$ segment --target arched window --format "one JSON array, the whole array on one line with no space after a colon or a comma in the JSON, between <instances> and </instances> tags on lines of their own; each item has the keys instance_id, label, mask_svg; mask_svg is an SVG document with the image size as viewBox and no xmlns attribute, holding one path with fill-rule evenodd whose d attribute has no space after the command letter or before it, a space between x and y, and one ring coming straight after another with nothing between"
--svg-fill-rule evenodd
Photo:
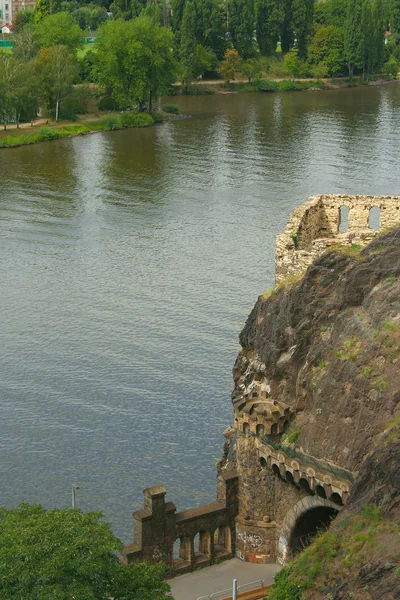
<instances>
[{"instance_id":1,"label":"arched window","mask_svg":"<svg viewBox=\"0 0 400 600\"><path fill-rule=\"evenodd\" d=\"M316 488L316 494L320 497L326 499L326 493L324 487L320 485L317 485Z\"/></svg>"},{"instance_id":2,"label":"arched window","mask_svg":"<svg viewBox=\"0 0 400 600\"><path fill-rule=\"evenodd\" d=\"M336 504L340 506L344 505L343 504L342 498L340 494L335 492L335 493L332 494L330 500Z\"/></svg>"},{"instance_id":3,"label":"arched window","mask_svg":"<svg viewBox=\"0 0 400 600\"><path fill-rule=\"evenodd\" d=\"M348 230L349 210L350 211L349 207L345 205L344 205L340 207L339 212L339 233L346 233Z\"/></svg>"},{"instance_id":4,"label":"arched window","mask_svg":"<svg viewBox=\"0 0 400 600\"><path fill-rule=\"evenodd\" d=\"M301 478L299 482L299 485L301 489L308 492L310 491L310 487L308 482L305 478Z\"/></svg>"},{"instance_id":5,"label":"arched window","mask_svg":"<svg viewBox=\"0 0 400 600\"><path fill-rule=\"evenodd\" d=\"M263 436L264 434L264 426L262 424L258 424L256 427L256 434L260 436Z\"/></svg>"},{"instance_id":6,"label":"arched window","mask_svg":"<svg viewBox=\"0 0 400 600\"><path fill-rule=\"evenodd\" d=\"M250 427L249 423L244 423L243 426L243 433L247 436L249 436L250 432Z\"/></svg>"},{"instance_id":7,"label":"arched window","mask_svg":"<svg viewBox=\"0 0 400 600\"><path fill-rule=\"evenodd\" d=\"M286 480L287 482L293 484L294 482L294 478L291 472L290 471L286 471L286 476L285 474Z\"/></svg>"},{"instance_id":8,"label":"arched window","mask_svg":"<svg viewBox=\"0 0 400 600\"><path fill-rule=\"evenodd\" d=\"M280 471L279 467L275 464L272 465L272 470L274 474L278 477L280 477Z\"/></svg>"},{"instance_id":9,"label":"arched window","mask_svg":"<svg viewBox=\"0 0 400 600\"><path fill-rule=\"evenodd\" d=\"M271 435L277 435L278 433L278 425L277 423L273 423L271 427Z\"/></svg>"},{"instance_id":10,"label":"arched window","mask_svg":"<svg viewBox=\"0 0 400 600\"><path fill-rule=\"evenodd\" d=\"M265 458L263 457L260 458L260 463L262 468L266 468L267 466L267 462Z\"/></svg>"},{"instance_id":11,"label":"arched window","mask_svg":"<svg viewBox=\"0 0 400 600\"><path fill-rule=\"evenodd\" d=\"M376 206L370 208L369 215L369 219L368 224L370 229L377 230L380 228L380 208Z\"/></svg>"}]
</instances>

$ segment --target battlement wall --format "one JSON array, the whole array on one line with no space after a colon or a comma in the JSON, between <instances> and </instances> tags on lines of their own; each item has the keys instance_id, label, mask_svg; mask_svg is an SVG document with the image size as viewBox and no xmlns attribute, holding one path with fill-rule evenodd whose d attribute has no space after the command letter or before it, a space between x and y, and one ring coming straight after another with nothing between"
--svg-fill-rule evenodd
<instances>
[{"instance_id":1,"label":"battlement wall","mask_svg":"<svg viewBox=\"0 0 400 600\"><path fill-rule=\"evenodd\" d=\"M313 196L293 211L284 233L277 236L276 245L276 284L290 277L300 275L319 256L333 245L338 244L351 246L356 245L367 245L381 230L400 224L400 196L332 195Z\"/></svg>"}]
</instances>

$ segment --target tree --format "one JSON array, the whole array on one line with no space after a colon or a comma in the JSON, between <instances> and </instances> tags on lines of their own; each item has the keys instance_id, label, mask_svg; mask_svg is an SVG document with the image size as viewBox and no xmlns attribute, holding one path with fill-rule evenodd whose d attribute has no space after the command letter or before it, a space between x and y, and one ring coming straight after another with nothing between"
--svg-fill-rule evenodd
<instances>
[{"instance_id":1,"label":"tree","mask_svg":"<svg viewBox=\"0 0 400 600\"><path fill-rule=\"evenodd\" d=\"M143 6L138 0L114 0L110 6L110 10L113 14L114 18L117 19L121 18L125 20L130 20L138 16L142 10Z\"/></svg>"},{"instance_id":2,"label":"tree","mask_svg":"<svg viewBox=\"0 0 400 600\"><path fill-rule=\"evenodd\" d=\"M292 0L282 0L283 10L283 20L281 34L281 48L284 53L287 53L293 45L294 40L293 29L293 11Z\"/></svg>"},{"instance_id":3,"label":"tree","mask_svg":"<svg viewBox=\"0 0 400 600\"><path fill-rule=\"evenodd\" d=\"M254 53L253 35L254 33L254 4L253 0L228 0L229 20L229 30L233 46L235 47L242 58L246 58L251 57Z\"/></svg>"},{"instance_id":4,"label":"tree","mask_svg":"<svg viewBox=\"0 0 400 600\"><path fill-rule=\"evenodd\" d=\"M232 49L227 49L225 52L224 59L220 66L218 70L224 78L227 83L234 79L235 75L235 72L239 70L242 63L242 61L237 50L234 48Z\"/></svg>"},{"instance_id":5,"label":"tree","mask_svg":"<svg viewBox=\"0 0 400 600\"><path fill-rule=\"evenodd\" d=\"M173 56L173 36L172 31L157 24L150 17L139 17L133 20L125 22L121 19L109 21L100 27L96 46L97 50L97 62L94 72L95 80L110 89L113 100L119 108L126 108L140 102L148 102L148 109L151 111L153 97L167 92L170 85L174 82L176 74L176 66Z\"/></svg>"},{"instance_id":6,"label":"tree","mask_svg":"<svg viewBox=\"0 0 400 600\"><path fill-rule=\"evenodd\" d=\"M64 12L60 12L43 18L37 27L37 33L40 46L47 47L62 45L67 47L71 51L75 50L83 39L83 33L71 14Z\"/></svg>"},{"instance_id":7,"label":"tree","mask_svg":"<svg viewBox=\"0 0 400 600\"><path fill-rule=\"evenodd\" d=\"M292 13L293 25L297 42L297 45L300 59L303 60L307 57L307 48L312 31L313 21L313 16L314 0L293 0L292 9Z\"/></svg>"},{"instance_id":8,"label":"tree","mask_svg":"<svg viewBox=\"0 0 400 600\"><path fill-rule=\"evenodd\" d=\"M261 79L263 69L267 68L269 71L269 65L265 66L265 61L258 59L250 59L245 62L240 66L240 70L242 74L244 74L247 78L249 83Z\"/></svg>"},{"instance_id":9,"label":"tree","mask_svg":"<svg viewBox=\"0 0 400 600\"><path fill-rule=\"evenodd\" d=\"M55 120L58 121L60 113L61 103L66 97L72 93L73 87L73 82L77 69L77 65L75 57L71 54L66 46L60 45L41 49L38 56L41 76L41 87L43 99L49 110L55 112Z\"/></svg>"},{"instance_id":10,"label":"tree","mask_svg":"<svg viewBox=\"0 0 400 600\"><path fill-rule=\"evenodd\" d=\"M361 42L362 38L361 23L361 5L360 0L347 0L347 10L344 31L344 56L348 67L349 77L352 78L355 67L361 66L362 62L362 47Z\"/></svg>"},{"instance_id":11,"label":"tree","mask_svg":"<svg viewBox=\"0 0 400 600\"><path fill-rule=\"evenodd\" d=\"M343 42L343 30L333 25L323 26L316 26L315 34L308 48L308 63L312 66L325 65L327 74L331 76L336 76L343 70L345 63L343 51L344 51Z\"/></svg>"},{"instance_id":12,"label":"tree","mask_svg":"<svg viewBox=\"0 0 400 600\"><path fill-rule=\"evenodd\" d=\"M196 0L196 36L198 43L211 50L216 56L218 60L222 60L227 46L226 25L226 18L225 5L217 0Z\"/></svg>"},{"instance_id":13,"label":"tree","mask_svg":"<svg viewBox=\"0 0 400 600\"><path fill-rule=\"evenodd\" d=\"M111 531L109 525L101 520L101 513L92 512L84 514L75 509L45 511L40 505L21 504L18 508L10 510L0 508L0 600L38 599L43 600L64 600L69 597L78 600L105 600L112 597L116 600L167 600L170 586L162 581L164 569L162 565L137 564L126 566L119 562L118 553L122 548L122 544Z\"/></svg>"},{"instance_id":14,"label":"tree","mask_svg":"<svg viewBox=\"0 0 400 600\"><path fill-rule=\"evenodd\" d=\"M35 19L35 23L39 23L46 17L53 14L59 10L60 6L60 0L37 0L34 11Z\"/></svg>"},{"instance_id":15,"label":"tree","mask_svg":"<svg viewBox=\"0 0 400 600\"><path fill-rule=\"evenodd\" d=\"M36 26L28 23L19 33L15 35L13 41L14 41L13 58L22 62L28 62L34 59L38 53L39 47L37 36Z\"/></svg>"},{"instance_id":16,"label":"tree","mask_svg":"<svg viewBox=\"0 0 400 600\"><path fill-rule=\"evenodd\" d=\"M265 55L265 56L275 52L278 41L281 33L284 17L283 6L279 0L256 0L255 11L256 31L257 41L261 54Z\"/></svg>"},{"instance_id":17,"label":"tree","mask_svg":"<svg viewBox=\"0 0 400 600\"><path fill-rule=\"evenodd\" d=\"M34 11L26 9L19 11L15 13L13 20L13 29L14 33L19 33L23 28L26 24L34 22Z\"/></svg>"}]
</instances>

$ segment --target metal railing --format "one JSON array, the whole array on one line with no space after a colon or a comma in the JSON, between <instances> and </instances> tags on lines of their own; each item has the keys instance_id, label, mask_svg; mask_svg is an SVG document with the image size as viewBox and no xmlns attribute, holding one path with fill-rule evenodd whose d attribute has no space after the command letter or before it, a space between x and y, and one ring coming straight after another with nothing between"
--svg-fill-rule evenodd
<instances>
[{"instance_id":1,"label":"metal railing","mask_svg":"<svg viewBox=\"0 0 400 600\"><path fill-rule=\"evenodd\" d=\"M240 593L253 590L264 587L273 583L270 577L263 579L254 581L238 586L237 590L239 594ZM232 595L232 586L231 588L216 592L210 595L202 596L196 600L222 600Z\"/></svg>"}]
</instances>

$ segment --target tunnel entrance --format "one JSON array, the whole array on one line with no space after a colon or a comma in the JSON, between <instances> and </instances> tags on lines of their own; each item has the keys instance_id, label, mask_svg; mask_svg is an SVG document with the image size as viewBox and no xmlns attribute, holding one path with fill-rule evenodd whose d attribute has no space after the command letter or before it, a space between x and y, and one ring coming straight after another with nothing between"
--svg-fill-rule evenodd
<instances>
[{"instance_id":1,"label":"tunnel entrance","mask_svg":"<svg viewBox=\"0 0 400 600\"><path fill-rule=\"evenodd\" d=\"M330 506L320 506L318 507L312 508L299 516L292 530L289 543L291 556L301 551L310 544L315 536L328 528L333 520L340 511Z\"/></svg>"}]
</instances>

